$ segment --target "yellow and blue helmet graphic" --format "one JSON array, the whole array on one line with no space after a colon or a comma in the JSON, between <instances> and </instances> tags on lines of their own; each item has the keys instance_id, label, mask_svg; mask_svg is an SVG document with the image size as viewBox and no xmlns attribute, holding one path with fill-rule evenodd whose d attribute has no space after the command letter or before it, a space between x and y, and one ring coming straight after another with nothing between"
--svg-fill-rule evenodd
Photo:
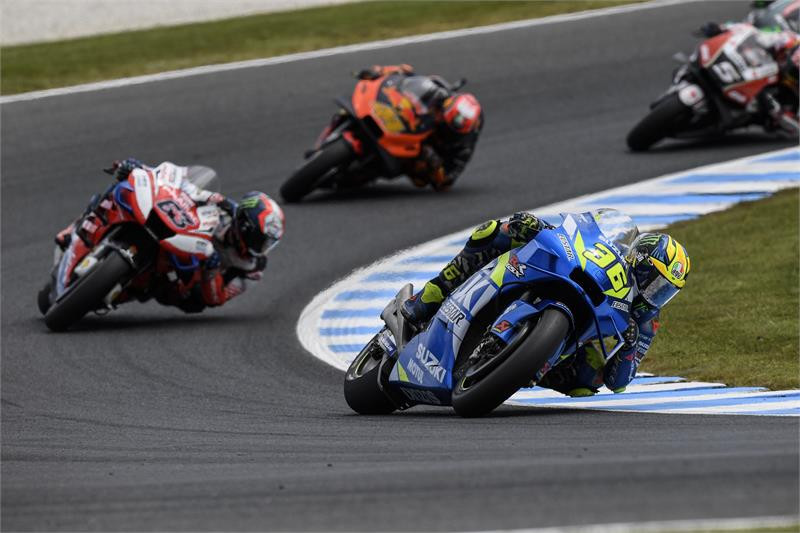
<instances>
[{"instance_id":1,"label":"yellow and blue helmet graphic","mask_svg":"<svg viewBox=\"0 0 800 533\"><path fill-rule=\"evenodd\" d=\"M630 259L640 294L646 302L655 307L660 308L670 301L684 286L691 267L691 261L684 247L669 235L657 233L645 233L638 237L631 250Z\"/></svg>"}]
</instances>

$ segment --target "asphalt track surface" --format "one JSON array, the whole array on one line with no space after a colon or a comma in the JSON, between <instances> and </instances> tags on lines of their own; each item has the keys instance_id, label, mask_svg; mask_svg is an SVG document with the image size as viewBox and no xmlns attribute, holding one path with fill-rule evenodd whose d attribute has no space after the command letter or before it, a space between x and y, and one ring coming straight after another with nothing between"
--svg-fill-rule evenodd
<instances>
[{"instance_id":1,"label":"asphalt track surface","mask_svg":"<svg viewBox=\"0 0 800 533\"><path fill-rule=\"evenodd\" d=\"M304 352L295 336L296 319L306 302L336 279L376 258L494 216L696 166L788 146L755 133L691 147L674 143L646 154L628 154L623 137L669 80L672 53L694 45L690 31L704 21L739 18L745 5L712 2L669 7L621 15L188 78L2 106L2 529L46 529L469 530L653 520L798 514L798 419L641 414L500 408L492 418L460 420L448 410L419 408L390 417L362 417L350 413L342 397L342 374ZM367 64L402 62L454 78L464 74L487 110L487 125L474 161L454 191L439 195L396 181L346 195L326 195L287 209L287 234L273 256L264 282L228 306L192 317L154 305L131 305L103 318L87 318L73 333L48 333L36 309L35 294L49 270L52 235L82 209L88 197L108 184L100 170L110 159L134 155L144 160L210 164L223 176L225 192L237 196L254 187L275 194L332 112L331 98L352 89L347 73Z\"/></svg>"}]
</instances>

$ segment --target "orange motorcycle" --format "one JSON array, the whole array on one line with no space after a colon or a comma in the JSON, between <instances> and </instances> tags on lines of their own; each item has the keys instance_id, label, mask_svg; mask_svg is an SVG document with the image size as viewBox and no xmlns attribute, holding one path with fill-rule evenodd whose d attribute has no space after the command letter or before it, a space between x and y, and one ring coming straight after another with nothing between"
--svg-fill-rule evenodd
<instances>
[{"instance_id":1,"label":"orange motorcycle","mask_svg":"<svg viewBox=\"0 0 800 533\"><path fill-rule=\"evenodd\" d=\"M430 87L430 79L425 76L406 75L401 72L394 72L371 79L360 79L349 102L336 98L339 109L318 139L313 149L306 152L306 160L281 187L280 192L286 202L297 202L314 190L320 188L335 189L361 186L380 177L393 178L406 173L408 168L420 155L424 142L433 134L436 124L435 112L425 103L425 93ZM454 91L460 89L467 81L463 79L447 89Z\"/></svg>"}]
</instances>

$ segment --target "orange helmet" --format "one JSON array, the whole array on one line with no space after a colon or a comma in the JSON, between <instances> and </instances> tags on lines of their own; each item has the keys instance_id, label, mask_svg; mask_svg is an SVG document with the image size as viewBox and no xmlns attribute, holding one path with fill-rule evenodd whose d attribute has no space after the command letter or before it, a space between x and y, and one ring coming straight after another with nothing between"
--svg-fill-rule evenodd
<instances>
[{"instance_id":1,"label":"orange helmet","mask_svg":"<svg viewBox=\"0 0 800 533\"><path fill-rule=\"evenodd\" d=\"M479 129L480 125L482 112L480 104L475 96L470 93L464 93L450 97L444 101L443 108L443 113L444 121L452 130L462 134L470 133Z\"/></svg>"}]
</instances>

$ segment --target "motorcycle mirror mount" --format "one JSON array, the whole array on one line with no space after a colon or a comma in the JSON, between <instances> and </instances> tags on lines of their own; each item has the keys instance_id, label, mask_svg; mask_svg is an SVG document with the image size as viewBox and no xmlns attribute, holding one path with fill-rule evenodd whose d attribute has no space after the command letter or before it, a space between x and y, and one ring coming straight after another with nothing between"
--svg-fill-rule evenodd
<instances>
[{"instance_id":1,"label":"motorcycle mirror mount","mask_svg":"<svg viewBox=\"0 0 800 533\"><path fill-rule=\"evenodd\" d=\"M452 87L452 91L457 91L464 87L467 83L467 79L463 77L462 76Z\"/></svg>"}]
</instances>

